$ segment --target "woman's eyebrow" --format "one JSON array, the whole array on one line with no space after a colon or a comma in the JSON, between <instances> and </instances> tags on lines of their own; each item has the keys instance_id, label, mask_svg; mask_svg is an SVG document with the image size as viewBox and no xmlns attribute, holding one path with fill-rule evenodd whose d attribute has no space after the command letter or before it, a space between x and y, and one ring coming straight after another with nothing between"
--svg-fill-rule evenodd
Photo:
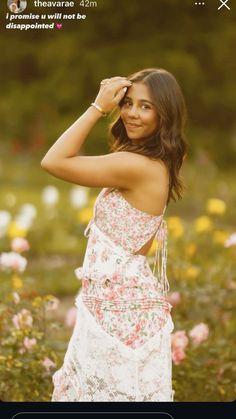
<instances>
[{"instance_id":1,"label":"woman's eyebrow","mask_svg":"<svg viewBox=\"0 0 236 419\"><path fill-rule=\"evenodd\" d=\"M154 105L152 102L146 99L140 99L137 101L142 102L146 102L152 104L150 105ZM132 98L128 96L126 96L127 99L132 100Z\"/></svg>"}]
</instances>

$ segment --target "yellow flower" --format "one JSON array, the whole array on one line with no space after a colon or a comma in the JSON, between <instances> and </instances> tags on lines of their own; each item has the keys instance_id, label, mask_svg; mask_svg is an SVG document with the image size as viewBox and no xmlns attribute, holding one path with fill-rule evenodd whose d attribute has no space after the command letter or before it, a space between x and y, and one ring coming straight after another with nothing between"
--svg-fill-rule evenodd
<instances>
[{"instance_id":1,"label":"yellow flower","mask_svg":"<svg viewBox=\"0 0 236 419\"><path fill-rule=\"evenodd\" d=\"M36 296L32 302L32 306L36 308L38 308L42 306L43 302L43 301L42 297L38 296L37 297Z\"/></svg>"},{"instance_id":2,"label":"yellow flower","mask_svg":"<svg viewBox=\"0 0 236 419\"><path fill-rule=\"evenodd\" d=\"M191 266L184 271L184 273L187 279L193 279L197 278L200 272L200 268L197 266L191 265L193 266Z\"/></svg>"},{"instance_id":3,"label":"yellow flower","mask_svg":"<svg viewBox=\"0 0 236 419\"><path fill-rule=\"evenodd\" d=\"M27 233L27 230L23 228L16 223L16 221L12 221L8 226L7 234L9 238L14 239L12 238L19 237L26 237Z\"/></svg>"},{"instance_id":4,"label":"yellow flower","mask_svg":"<svg viewBox=\"0 0 236 419\"><path fill-rule=\"evenodd\" d=\"M184 232L184 227L182 223L180 218L176 216L172 216L167 218L167 225L171 235L175 238L178 238L183 236Z\"/></svg>"},{"instance_id":5,"label":"yellow flower","mask_svg":"<svg viewBox=\"0 0 236 419\"><path fill-rule=\"evenodd\" d=\"M191 257L196 253L197 247L195 243L193 242L191 242L187 245L186 250L186 254L190 257Z\"/></svg>"},{"instance_id":6,"label":"yellow flower","mask_svg":"<svg viewBox=\"0 0 236 419\"><path fill-rule=\"evenodd\" d=\"M195 231L198 233L200 233L210 231L212 230L213 226L212 220L207 216L203 216L196 218L194 225L195 227Z\"/></svg>"},{"instance_id":7,"label":"yellow flower","mask_svg":"<svg viewBox=\"0 0 236 419\"><path fill-rule=\"evenodd\" d=\"M93 209L88 207L86 207L79 211L78 216L79 223L80 222L84 224L89 222L93 215Z\"/></svg>"},{"instance_id":8,"label":"yellow flower","mask_svg":"<svg viewBox=\"0 0 236 419\"><path fill-rule=\"evenodd\" d=\"M18 275L14 274L16 275L13 275L12 280L12 285L13 289L19 289L23 287L23 283L21 279Z\"/></svg>"},{"instance_id":9,"label":"yellow flower","mask_svg":"<svg viewBox=\"0 0 236 419\"><path fill-rule=\"evenodd\" d=\"M218 230L216 230L215 232L214 230L213 237L213 242L217 244L224 245L224 244L228 237L228 234L226 232Z\"/></svg>"},{"instance_id":10,"label":"yellow flower","mask_svg":"<svg viewBox=\"0 0 236 419\"><path fill-rule=\"evenodd\" d=\"M207 211L209 214L220 215L224 214L226 210L226 205L224 201L220 199L219 199L212 198L207 200L207 204L206 205Z\"/></svg>"}]
</instances>

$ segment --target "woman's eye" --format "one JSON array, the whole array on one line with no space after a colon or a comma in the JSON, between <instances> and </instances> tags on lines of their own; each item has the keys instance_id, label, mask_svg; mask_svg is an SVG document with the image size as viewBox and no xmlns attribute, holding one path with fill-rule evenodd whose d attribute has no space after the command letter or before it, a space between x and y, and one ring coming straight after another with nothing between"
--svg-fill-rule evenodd
<instances>
[{"instance_id":1,"label":"woman's eye","mask_svg":"<svg viewBox=\"0 0 236 419\"><path fill-rule=\"evenodd\" d=\"M124 100L123 105L128 106L132 106L132 103L130 101L126 100ZM150 107L150 106L144 104L140 106L142 107L141 108L146 110L151 108Z\"/></svg>"}]
</instances>

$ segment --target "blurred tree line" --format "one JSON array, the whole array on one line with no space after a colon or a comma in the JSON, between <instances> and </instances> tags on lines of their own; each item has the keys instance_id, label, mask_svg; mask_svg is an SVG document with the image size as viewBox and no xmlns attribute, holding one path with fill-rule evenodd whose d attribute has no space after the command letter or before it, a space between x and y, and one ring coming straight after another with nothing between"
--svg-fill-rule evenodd
<instances>
[{"instance_id":1,"label":"blurred tree line","mask_svg":"<svg viewBox=\"0 0 236 419\"><path fill-rule=\"evenodd\" d=\"M58 137L90 104L96 95L102 78L118 75L127 75L146 67L162 67L173 72L182 87L188 108L187 138L190 145L190 158L201 148L221 167L232 167L235 162L236 142L236 126L234 117L236 106L235 84L236 58L234 53L236 41L235 18L235 10L217 10L218 4L217 0L206 1L206 7L196 7L193 0L148 0L144 2L140 0L97 0L97 7L84 8L77 1L75 10L65 10L69 13L77 12L88 15L85 21L63 21L63 30L31 30L25 31L4 29L5 23L3 14L1 18L0 57L1 76L0 109L1 124L0 129L0 142L2 147L9 146L11 151L20 152L38 152L42 155ZM91 134L91 139L84 144L83 151L88 154L101 154L107 151L106 131L107 121L102 120ZM58 12L63 10L33 8L33 1L23 13ZM24 23L14 19L15 23Z\"/></svg>"}]
</instances>

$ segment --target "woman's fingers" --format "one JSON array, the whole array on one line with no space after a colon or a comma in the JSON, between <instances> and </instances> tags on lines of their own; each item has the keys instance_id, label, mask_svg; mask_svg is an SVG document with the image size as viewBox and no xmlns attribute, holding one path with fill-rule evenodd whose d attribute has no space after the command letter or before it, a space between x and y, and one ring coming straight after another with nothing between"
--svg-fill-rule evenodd
<instances>
[{"instance_id":1,"label":"woman's fingers","mask_svg":"<svg viewBox=\"0 0 236 419\"><path fill-rule=\"evenodd\" d=\"M123 91L124 93L124 90L122 89L126 88L126 89L132 85L132 81L131 83L130 81L126 79L127 80L121 80L114 82L113 86L111 87L114 88L114 94L116 97L118 93Z\"/></svg>"},{"instance_id":2,"label":"woman's fingers","mask_svg":"<svg viewBox=\"0 0 236 419\"><path fill-rule=\"evenodd\" d=\"M100 84L103 85L110 84L114 82L115 81L127 80L127 78L126 77L116 76L115 77L109 78L102 80Z\"/></svg>"},{"instance_id":3,"label":"woman's fingers","mask_svg":"<svg viewBox=\"0 0 236 419\"><path fill-rule=\"evenodd\" d=\"M114 100L117 106L119 103L123 98L126 93L127 89L127 87L122 87L118 92L114 98Z\"/></svg>"}]
</instances>

